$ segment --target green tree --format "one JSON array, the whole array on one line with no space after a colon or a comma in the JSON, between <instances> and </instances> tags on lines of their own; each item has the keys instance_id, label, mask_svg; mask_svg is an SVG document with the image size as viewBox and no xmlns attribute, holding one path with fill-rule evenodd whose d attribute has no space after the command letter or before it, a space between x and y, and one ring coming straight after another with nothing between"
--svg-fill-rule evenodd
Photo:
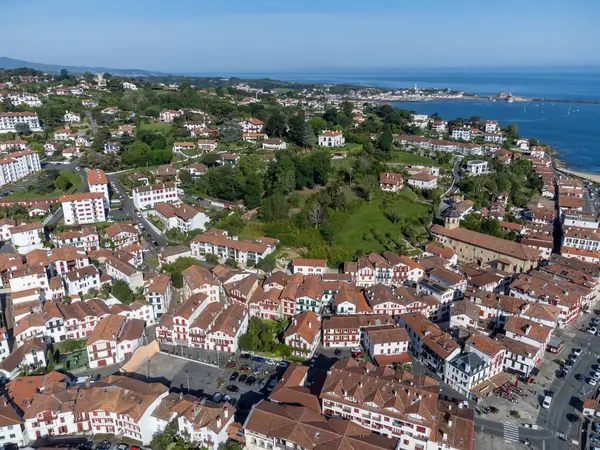
<instances>
[{"instance_id":1,"label":"green tree","mask_svg":"<svg viewBox=\"0 0 600 450\"><path fill-rule=\"evenodd\" d=\"M134 299L134 294L129 287L127 283L122 280L116 280L112 285L111 290L111 294L123 303L126 304L132 303Z\"/></svg>"},{"instance_id":2,"label":"green tree","mask_svg":"<svg viewBox=\"0 0 600 450\"><path fill-rule=\"evenodd\" d=\"M296 172L294 162L290 156L286 154L279 158L276 164L275 171L275 183L274 185L276 190L284 194L288 194L294 190L296 186Z\"/></svg>"},{"instance_id":3,"label":"green tree","mask_svg":"<svg viewBox=\"0 0 600 450\"><path fill-rule=\"evenodd\" d=\"M25 123L18 123L16 124L15 125L15 130L18 134L23 135L29 135L33 132L32 131L30 127L29 124Z\"/></svg>"},{"instance_id":4,"label":"green tree","mask_svg":"<svg viewBox=\"0 0 600 450\"><path fill-rule=\"evenodd\" d=\"M384 129L384 130L379 139L379 143L378 144L379 149L385 152L390 152L392 148L393 142L393 138L392 134L391 129L388 125Z\"/></svg>"},{"instance_id":5,"label":"green tree","mask_svg":"<svg viewBox=\"0 0 600 450\"><path fill-rule=\"evenodd\" d=\"M219 137L220 141L225 142L231 142L240 141L242 136L242 132L239 123L234 120L223 123L219 129Z\"/></svg>"},{"instance_id":6,"label":"green tree","mask_svg":"<svg viewBox=\"0 0 600 450\"><path fill-rule=\"evenodd\" d=\"M271 271L275 270L277 264L276 260L275 253L270 253L265 257L260 260L256 265L256 268L268 273L273 272Z\"/></svg>"},{"instance_id":7,"label":"green tree","mask_svg":"<svg viewBox=\"0 0 600 450\"><path fill-rule=\"evenodd\" d=\"M316 143L316 137L310 124L304 121L302 127L300 134L299 141L299 146L306 148L313 148Z\"/></svg>"},{"instance_id":8,"label":"green tree","mask_svg":"<svg viewBox=\"0 0 600 450\"><path fill-rule=\"evenodd\" d=\"M286 118L281 112L277 111L268 118L265 124L265 133L270 137L282 137L285 132L287 127L287 123Z\"/></svg>"}]
</instances>

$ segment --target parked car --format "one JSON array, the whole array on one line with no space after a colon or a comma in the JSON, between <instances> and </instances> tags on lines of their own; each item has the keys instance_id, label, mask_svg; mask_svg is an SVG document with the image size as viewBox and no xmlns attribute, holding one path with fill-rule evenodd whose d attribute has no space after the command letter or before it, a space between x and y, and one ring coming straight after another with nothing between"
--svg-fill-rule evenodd
<instances>
[{"instance_id":1,"label":"parked car","mask_svg":"<svg viewBox=\"0 0 600 450\"><path fill-rule=\"evenodd\" d=\"M600 432L600 422L594 422L593 425L592 425L595 432Z\"/></svg>"},{"instance_id":2,"label":"parked car","mask_svg":"<svg viewBox=\"0 0 600 450\"><path fill-rule=\"evenodd\" d=\"M233 372L230 377L229 381L231 382L235 382L239 375L239 373L237 372Z\"/></svg>"},{"instance_id":3,"label":"parked car","mask_svg":"<svg viewBox=\"0 0 600 450\"><path fill-rule=\"evenodd\" d=\"M247 386L251 386L255 383L256 379L254 376L249 376L246 381L245 383Z\"/></svg>"},{"instance_id":4,"label":"parked car","mask_svg":"<svg viewBox=\"0 0 600 450\"><path fill-rule=\"evenodd\" d=\"M261 368L257 366L258 367L256 367L252 370L252 374L256 376L257 375L261 372Z\"/></svg>"},{"instance_id":5,"label":"parked car","mask_svg":"<svg viewBox=\"0 0 600 450\"><path fill-rule=\"evenodd\" d=\"M237 386L233 385L228 385L226 389L230 392L235 393L239 392L239 388Z\"/></svg>"},{"instance_id":6,"label":"parked car","mask_svg":"<svg viewBox=\"0 0 600 450\"><path fill-rule=\"evenodd\" d=\"M543 401L542 406L543 408L548 409L549 409L552 401L552 396L546 395Z\"/></svg>"},{"instance_id":7,"label":"parked car","mask_svg":"<svg viewBox=\"0 0 600 450\"><path fill-rule=\"evenodd\" d=\"M588 333L592 334L596 334L597 332L597 328L595 327L591 327L587 330L588 332Z\"/></svg>"},{"instance_id":8,"label":"parked car","mask_svg":"<svg viewBox=\"0 0 600 450\"><path fill-rule=\"evenodd\" d=\"M237 367L236 364L237 363L231 362L227 364L226 367L227 368L235 368Z\"/></svg>"},{"instance_id":9,"label":"parked car","mask_svg":"<svg viewBox=\"0 0 600 450\"><path fill-rule=\"evenodd\" d=\"M266 361L265 358L264 358L260 356L256 356L252 358L252 361L260 363L264 363Z\"/></svg>"},{"instance_id":10,"label":"parked car","mask_svg":"<svg viewBox=\"0 0 600 450\"><path fill-rule=\"evenodd\" d=\"M595 325L599 325L600 323L600 318L598 317L596 317L592 319L593 324Z\"/></svg>"},{"instance_id":11,"label":"parked car","mask_svg":"<svg viewBox=\"0 0 600 450\"><path fill-rule=\"evenodd\" d=\"M597 380L593 378L589 378L588 380L588 384L589 384L594 387L596 386L598 382Z\"/></svg>"},{"instance_id":12,"label":"parked car","mask_svg":"<svg viewBox=\"0 0 600 450\"><path fill-rule=\"evenodd\" d=\"M129 450L129 446L128 445L124 443L121 443L114 447L114 450Z\"/></svg>"},{"instance_id":13,"label":"parked car","mask_svg":"<svg viewBox=\"0 0 600 450\"><path fill-rule=\"evenodd\" d=\"M268 365L275 365L277 364L275 360L271 359L268 359L264 362Z\"/></svg>"},{"instance_id":14,"label":"parked car","mask_svg":"<svg viewBox=\"0 0 600 450\"><path fill-rule=\"evenodd\" d=\"M231 398L230 398L228 402L231 406L235 407L235 406L237 403L238 399L234 397L233 397Z\"/></svg>"},{"instance_id":15,"label":"parked car","mask_svg":"<svg viewBox=\"0 0 600 450\"><path fill-rule=\"evenodd\" d=\"M363 353L361 349L362 348L356 347L357 348L352 348L351 351L352 356L356 358L359 357L360 357L364 354Z\"/></svg>"},{"instance_id":16,"label":"parked car","mask_svg":"<svg viewBox=\"0 0 600 450\"><path fill-rule=\"evenodd\" d=\"M212 400L213 402L218 403L222 400L223 396L224 395L218 392L213 395Z\"/></svg>"},{"instance_id":17,"label":"parked car","mask_svg":"<svg viewBox=\"0 0 600 450\"><path fill-rule=\"evenodd\" d=\"M264 387L266 383L266 378L261 378L257 380L258 382L259 389L265 388Z\"/></svg>"},{"instance_id":18,"label":"parked car","mask_svg":"<svg viewBox=\"0 0 600 450\"><path fill-rule=\"evenodd\" d=\"M286 361L280 361L278 365L277 366L277 367L281 368L285 368L284 369L288 367L289 365L290 364Z\"/></svg>"},{"instance_id":19,"label":"parked car","mask_svg":"<svg viewBox=\"0 0 600 450\"><path fill-rule=\"evenodd\" d=\"M590 437L590 441L596 444L600 444L600 434L592 434Z\"/></svg>"},{"instance_id":20,"label":"parked car","mask_svg":"<svg viewBox=\"0 0 600 450\"><path fill-rule=\"evenodd\" d=\"M238 382L241 383L245 382L245 380L249 377L245 374L243 374L238 378Z\"/></svg>"},{"instance_id":21,"label":"parked car","mask_svg":"<svg viewBox=\"0 0 600 450\"><path fill-rule=\"evenodd\" d=\"M96 445L96 450L109 450L111 446L110 442L106 440L104 440Z\"/></svg>"},{"instance_id":22,"label":"parked car","mask_svg":"<svg viewBox=\"0 0 600 450\"><path fill-rule=\"evenodd\" d=\"M580 348L576 348L572 351L574 359L580 356L582 352L582 349Z\"/></svg>"},{"instance_id":23,"label":"parked car","mask_svg":"<svg viewBox=\"0 0 600 450\"><path fill-rule=\"evenodd\" d=\"M275 376L270 382L267 388L268 392L271 392L277 384L278 380Z\"/></svg>"},{"instance_id":24,"label":"parked car","mask_svg":"<svg viewBox=\"0 0 600 450\"><path fill-rule=\"evenodd\" d=\"M247 353L245 353L240 355L240 359L250 359L251 357L251 355Z\"/></svg>"},{"instance_id":25,"label":"parked car","mask_svg":"<svg viewBox=\"0 0 600 450\"><path fill-rule=\"evenodd\" d=\"M564 369L557 374L557 378L560 379L564 379L566 376L568 371Z\"/></svg>"},{"instance_id":26,"label":"parked car","mask_svg":"<svg viewBox=\"0 0 600 450\"><path fill-rule=\"evenodd\" d=\"M240 367L240 371L245 372L249 371L250 370L250 366L246 365L244 365Z\"/></svg>"}]
</instances>

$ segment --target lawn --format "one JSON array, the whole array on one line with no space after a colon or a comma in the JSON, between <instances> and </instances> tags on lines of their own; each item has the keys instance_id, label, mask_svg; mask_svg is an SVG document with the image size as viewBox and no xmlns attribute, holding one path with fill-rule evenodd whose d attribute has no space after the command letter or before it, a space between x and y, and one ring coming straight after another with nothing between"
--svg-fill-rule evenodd
<instances>
[{"instance_id":1,"label":"lawn","mask_svg":"<svg viewBox=\"0 0 600 450\"><path fill-rule=\"evenodd\" d=\"M431 165L438 166L439 164L434 160L430 158L425 157L404 151L394 150L392 153L392 157L391 162L398 163L410 164L419 165Z\"/></svg>"},{"instance_id":2,"label":"lawn","mask_svg":"<svg viewBox=\"0 0 600 450\"><path fill-rule=\"evenodd\" d=\"M20 190L6 197L6 199L17 199L40 198L49 198L58 197L63 195L77 192L83 181L82 176L74 170L70 169L60 170L60 174L65 176L69 179L71 186L66 192L56 189L53 192L45 194L38 194L34 192L29 192L26 190Z\"/></svg>"},{"instance_id":3,"label":"lawn","mask_svg":"<svg viewBox=\"0 0 600 450\"><path fill-rule=\"evenodd\" d=\"M389 233L392 239L396 239L400 232L400 224L394 224L385 216L381 198L376 198L370 203L366 203L353 215L352 220L348 221L344 227L335 234L334 244L339 245L345 249L354 252L368 253L372 251L384 251L383 245L376 239L371 230L376 231L379 235L384 236ZM415 219L429 216L429 208L425 205L411 201L415 194L409 190L404 190L396 196L395 200L387 207L399 212L401 217L408 217Z\"/></svg>"},{"instance_id":4,"label":"lawn","mask_svg":"<svg viewBox=\"0 0 600 450\"><path fill-rule=\"evenodd\" d=\"M165 134L169 134L169 131L170 133L172 127L172 123L156 122L151 122L149 123L141 123L140 125L140 129L144 129L162 133Z\"/></svg>"}]
</instances>

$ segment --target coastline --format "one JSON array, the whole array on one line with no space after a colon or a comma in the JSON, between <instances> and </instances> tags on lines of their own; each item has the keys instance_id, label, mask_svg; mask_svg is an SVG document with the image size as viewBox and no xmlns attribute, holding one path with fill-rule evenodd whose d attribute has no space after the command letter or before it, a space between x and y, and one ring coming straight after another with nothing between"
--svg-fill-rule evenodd
<instances>
[{"instance_id":1,"label":"coastline","mask_svg":"<svg viewBox=\"0 0 600 450\"><path fill-rule=\"evenodd\" d=\"M600 183L600 173L595 173L585 172L574 170L568 168L563 161L554 158L555 164L555 170L563 173L579 177L580 178L591 181L595 183Z\"/></svg>"}]
</instances>

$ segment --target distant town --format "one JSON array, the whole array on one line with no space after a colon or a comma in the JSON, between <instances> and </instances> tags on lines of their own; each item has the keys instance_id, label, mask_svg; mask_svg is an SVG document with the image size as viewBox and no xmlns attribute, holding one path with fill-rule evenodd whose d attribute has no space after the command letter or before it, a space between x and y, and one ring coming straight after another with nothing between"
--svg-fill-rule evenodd
<instances>
[{"instance_id":1,"label":"distant town","mask_svg":"<svg viewBox=\"0 0 600 450\"><path fill-rule=\"evenodd\" d=\"M600 333L600 310L595 310L600 286L600 232L598 218L600 187L553 166L552 149L533 136L521 136L517 126L487 117L446 118L393 107L389 102L476 98L463 92L417 88L392 90L332 85L299 85L271 80L134 78L105 74L45 73L25 68L0 71L0 278L2 296L0 321L1 443L38 448L65 444L103 450L198 448L217 449L332 448L446 450L527 446L552 450L576 445L596 431L592 418L598 417L598 355L594 348ZM508 93L495 99L515 101Z\"/></svg>"}]
</instances>

